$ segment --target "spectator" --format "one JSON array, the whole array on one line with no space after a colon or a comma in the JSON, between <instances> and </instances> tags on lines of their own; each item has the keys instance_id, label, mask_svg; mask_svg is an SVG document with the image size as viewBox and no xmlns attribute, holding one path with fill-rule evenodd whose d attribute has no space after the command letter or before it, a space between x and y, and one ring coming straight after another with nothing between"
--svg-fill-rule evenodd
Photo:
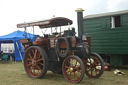
<instances>
[{"instance_id":1,"label":"spectator","mask_svg":"<svg viewBox=\"0 0 128 85\"><path fill-rule=\"evenodd\" d=\"M0 51L0 60L2 60L3 51Z\"/></svg>"}]
</instances>

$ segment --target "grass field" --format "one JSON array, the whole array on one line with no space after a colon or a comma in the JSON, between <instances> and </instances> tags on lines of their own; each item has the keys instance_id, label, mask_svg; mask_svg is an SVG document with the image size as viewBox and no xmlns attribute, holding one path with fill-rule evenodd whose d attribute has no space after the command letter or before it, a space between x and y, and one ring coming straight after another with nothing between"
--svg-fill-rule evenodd
<instances>
[{"instance_id":1,"label":"grass field","mask_svg":"<svg viewBox=\"0 0 128 85\"><path fill-rule=\"evenodd\" d=\"M46 75L43 78L39 79L34 79L29 77L24 70L23 63L19 62L15 62L17 63L6 63L4 64L0 63L0 85L75 85L72 83L70 83L65 80L63 76L64 75L55 74L50 71L48 71ZM105 71L103 75L100 78L96 79L88 78L85 74L85 76L82 82L79 84L77 85L128 85L128 69L119 69L125 73L125 75L121 76L114 75L113 72L115 69L110 70L112 71Z\"/></svg>"}]
</instances>

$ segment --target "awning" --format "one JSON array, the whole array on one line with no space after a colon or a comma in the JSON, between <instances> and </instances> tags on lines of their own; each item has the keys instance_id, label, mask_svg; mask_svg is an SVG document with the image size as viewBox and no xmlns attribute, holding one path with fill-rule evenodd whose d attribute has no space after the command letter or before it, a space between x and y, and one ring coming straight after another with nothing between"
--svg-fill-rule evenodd
<instances>
[{"instance_id":1,"label":"awning","mask_svg":"<svg viewBox=\"0 0 128 85\"><path fill-rule=\"evenodd\" d=\"M67 18L61 17L58 17L50 19L46 20L43 20L34 22L30 22L26 23L17 24L17 28L31 27L36 26L40 26L38 27L42 28L55 27L68 25L69 23L71 25L72 24L72 20L71 20Z\"/></svg>"}]
</instances>

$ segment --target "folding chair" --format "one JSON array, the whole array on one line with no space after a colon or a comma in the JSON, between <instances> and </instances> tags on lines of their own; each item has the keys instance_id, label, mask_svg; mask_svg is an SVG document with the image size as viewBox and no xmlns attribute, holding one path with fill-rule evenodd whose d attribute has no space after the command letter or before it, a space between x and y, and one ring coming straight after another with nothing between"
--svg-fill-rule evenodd
<instances>
[{"instance_id":1,"label":"folding chair","mask_svg":"<svg viewBox=\"0 0 128 85\"><path fill-rule=\"evenodd\" d=\"M2 58L2 62L7 62L8 56L7 54L3 54Z\"/></svg>"}]
</instances>

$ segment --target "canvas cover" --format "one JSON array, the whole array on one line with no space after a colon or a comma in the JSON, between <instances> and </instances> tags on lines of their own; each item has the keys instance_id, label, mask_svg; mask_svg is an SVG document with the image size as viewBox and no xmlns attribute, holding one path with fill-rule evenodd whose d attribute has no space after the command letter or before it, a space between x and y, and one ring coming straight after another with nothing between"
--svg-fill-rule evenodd
<instances>
[{"instance_id":1,"label":"canvas cover","mask_svg":"<svg viewBox=\"0 0 128 85\"><path fill-rule=\"evenodd\" d=\"M1 43L14 43L15 53L15 60L17 61L21 61L23 59L24 53L24 49L20 42L18 41L21 39L25 39L25 35L26 33L26 37L29 38L30 38L31 41L34 41L35 37L33 34L22 32L24 31L17 30L19 31L14 31L14 32L7 35L1 36L0 37L0 51L1 49ZM20 52L22 56L22 57L21 59ZM17 43L17 44L16 45L16 43ZM19 49L18 50L18 48L19 48Z\"/></svg>"}]
</instances>

